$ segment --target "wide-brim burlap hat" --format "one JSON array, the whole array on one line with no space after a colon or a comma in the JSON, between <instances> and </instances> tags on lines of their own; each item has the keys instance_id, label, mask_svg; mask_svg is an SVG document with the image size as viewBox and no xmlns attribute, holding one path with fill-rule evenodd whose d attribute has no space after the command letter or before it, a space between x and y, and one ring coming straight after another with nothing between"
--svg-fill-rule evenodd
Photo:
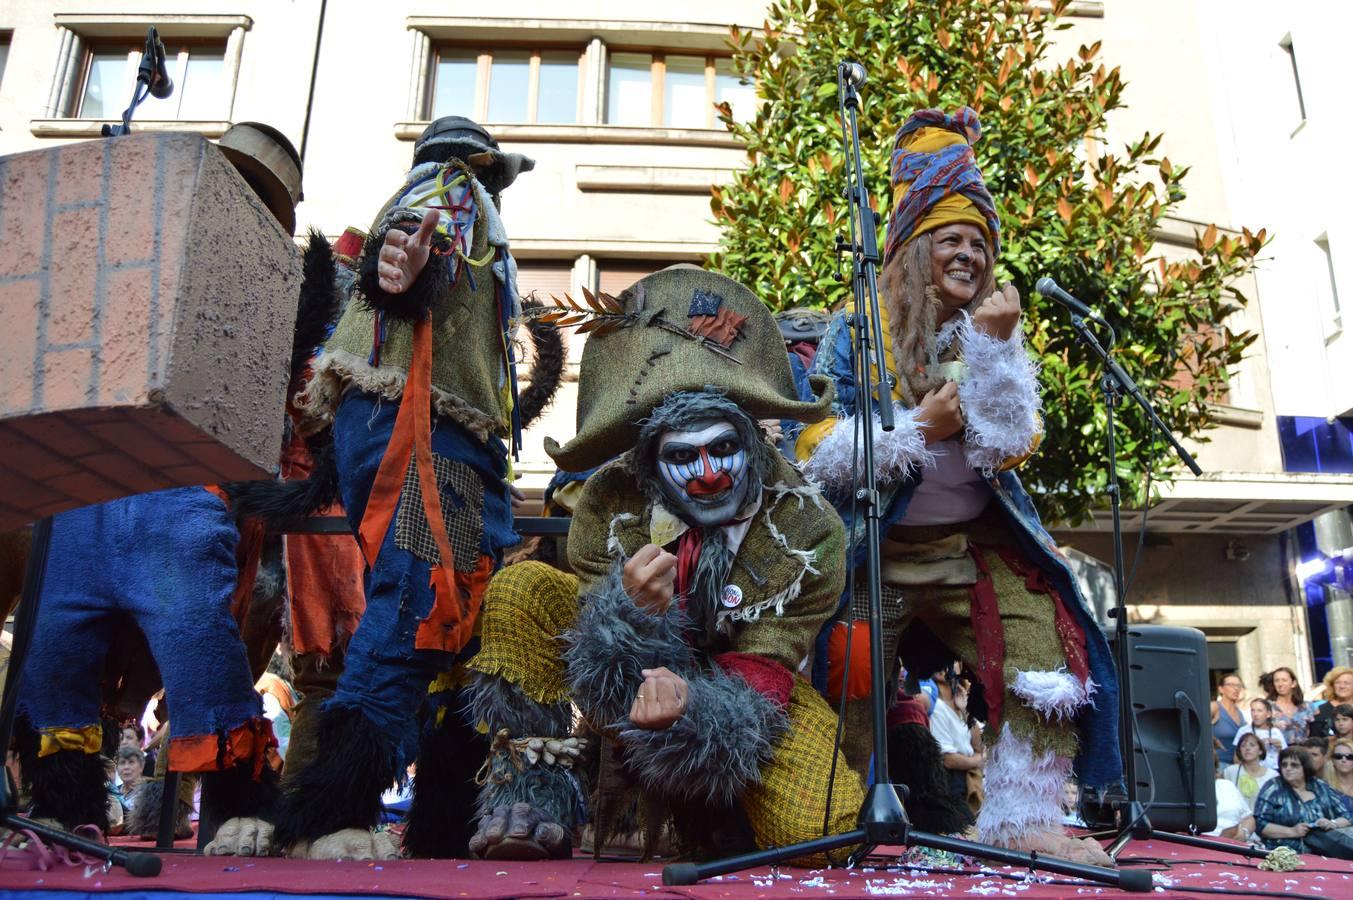
<instances>
[{"instance_id":1,"label":"wide-brim burlap hat","mask_svg":"<svg viewBox=\"0 0 1353 900\"><path fill-rule=\"evenodd\" d=\"M677 392L711 390L723 393L755 419L790 418L810 423L822 420L830 413L833 390L829 378L812 376L813 401L798 399L781 333L772 315L752 291L724 275L686 264L664 269L640 280L616 298L623 307L623 317L591 333L581 361L576 436L562 446L547 436L543 447L561 469L577 472L602 464L635 446L641 422L668 397Z\"/></svg>"}]
</instances>

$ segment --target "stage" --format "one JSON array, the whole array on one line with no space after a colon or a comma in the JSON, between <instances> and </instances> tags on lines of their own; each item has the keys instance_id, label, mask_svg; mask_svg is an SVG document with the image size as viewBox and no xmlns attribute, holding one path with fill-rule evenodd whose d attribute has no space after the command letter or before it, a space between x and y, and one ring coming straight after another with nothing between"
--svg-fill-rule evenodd
<instances>
[{"instance_id":1,"label":"stage","mask_svg":"<svg viewBox=\"0 0 1353 900\"><path fill-rule=\"evenodd\" d=\"M928 859L911 850L901 867L888 865L898 858L880 855L859 871L786 869L745 871L691 887L664 887L661 864L623 861L596 862L580 856L561 862L513 863L446 861L321 862L165 854L162 874L155 878L135 878L120 870L62 866L46 872L15 870L13 861L0 862L0 897L41 894L39 900L80 897L160 900L179 894L213 894L256 899L293 895L340 897L383 896L493 900L512 898L688 898L746 900L761 898L920 896L1012 896L1024 898L1103 896L1135 896L1099 885L1008 869L991 869L953 859ZM1129 843L1121 862L1152 869L1156 897L1195 897L1205 895L1353 898L1353 863L1305 855L1305 867L1288 873L1265 872L1243 857L1202 851L1159 841Z\"/></svg>"}]
</instances>

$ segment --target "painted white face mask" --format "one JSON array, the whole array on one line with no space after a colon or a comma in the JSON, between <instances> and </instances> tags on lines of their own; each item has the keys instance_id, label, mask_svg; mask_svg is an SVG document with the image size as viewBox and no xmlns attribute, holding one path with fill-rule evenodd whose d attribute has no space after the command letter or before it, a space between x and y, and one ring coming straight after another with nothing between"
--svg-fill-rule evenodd
<instances>
[{"instance_id":1,"label":"painted white face mask","mask_svg":"<svg viewBox=\"0 0 1353 900\"><path fill-rule=\"evenodd\" d=\"M748 465L747 450L732 423L721 418L698 423L689 429L664 431L658 438L657 474L663 494L678 515L690 525L709 527L728 524L745 504L748 484Z\"/></svg>"}]
</instances>

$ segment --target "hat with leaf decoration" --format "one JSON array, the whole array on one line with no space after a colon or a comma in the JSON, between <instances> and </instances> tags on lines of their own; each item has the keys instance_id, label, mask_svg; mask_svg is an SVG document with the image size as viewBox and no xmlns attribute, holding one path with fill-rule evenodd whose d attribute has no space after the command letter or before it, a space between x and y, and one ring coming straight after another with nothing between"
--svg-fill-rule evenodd
<instances>
[{"instance_id":1,"label":"hat with leaf decoration","mask_svg":"<svg viewBox=\"0 0 1353 900\"><path fill-rule=\"evenodd\" d=\"M562 470L577 472L597 466L634 447L641 422L671 394L681 391L715 390L727 396L755 419L791 418L806 422L821 421L829 412L833 393L830 380L816 375L810 381L815 398L807 403L798 398L781 333L769 310L751 290L724 275L689 265L676 265L645 277L618 296L586 294L586 307L567 298L570 308L551 309L544 317L562 327L571 326L590 335L581 360L576 436L563 445L547 437L544 448Z\"/></svg>"}]
</instances>

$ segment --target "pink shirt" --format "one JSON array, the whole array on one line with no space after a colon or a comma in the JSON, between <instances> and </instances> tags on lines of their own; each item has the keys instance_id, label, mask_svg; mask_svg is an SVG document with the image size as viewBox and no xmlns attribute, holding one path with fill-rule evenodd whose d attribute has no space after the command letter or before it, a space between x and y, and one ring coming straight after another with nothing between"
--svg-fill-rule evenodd
<instances>
[{"instance_id":1,"label":"pink shirt","mask_svg":"<svg viewBox=\"0 0 1353 900\"><path fill-rule=\"evenodd\" d=\"M913 493L905 514L898 524L911 526L949 524L969 521L978 517L991 499L992 492L990 487L978 472L970 467L965 460L961 439L950 439L929 444L929 449L936 453L936 467L925 469L920 483Z\"/></svg>"}]
</instances>

